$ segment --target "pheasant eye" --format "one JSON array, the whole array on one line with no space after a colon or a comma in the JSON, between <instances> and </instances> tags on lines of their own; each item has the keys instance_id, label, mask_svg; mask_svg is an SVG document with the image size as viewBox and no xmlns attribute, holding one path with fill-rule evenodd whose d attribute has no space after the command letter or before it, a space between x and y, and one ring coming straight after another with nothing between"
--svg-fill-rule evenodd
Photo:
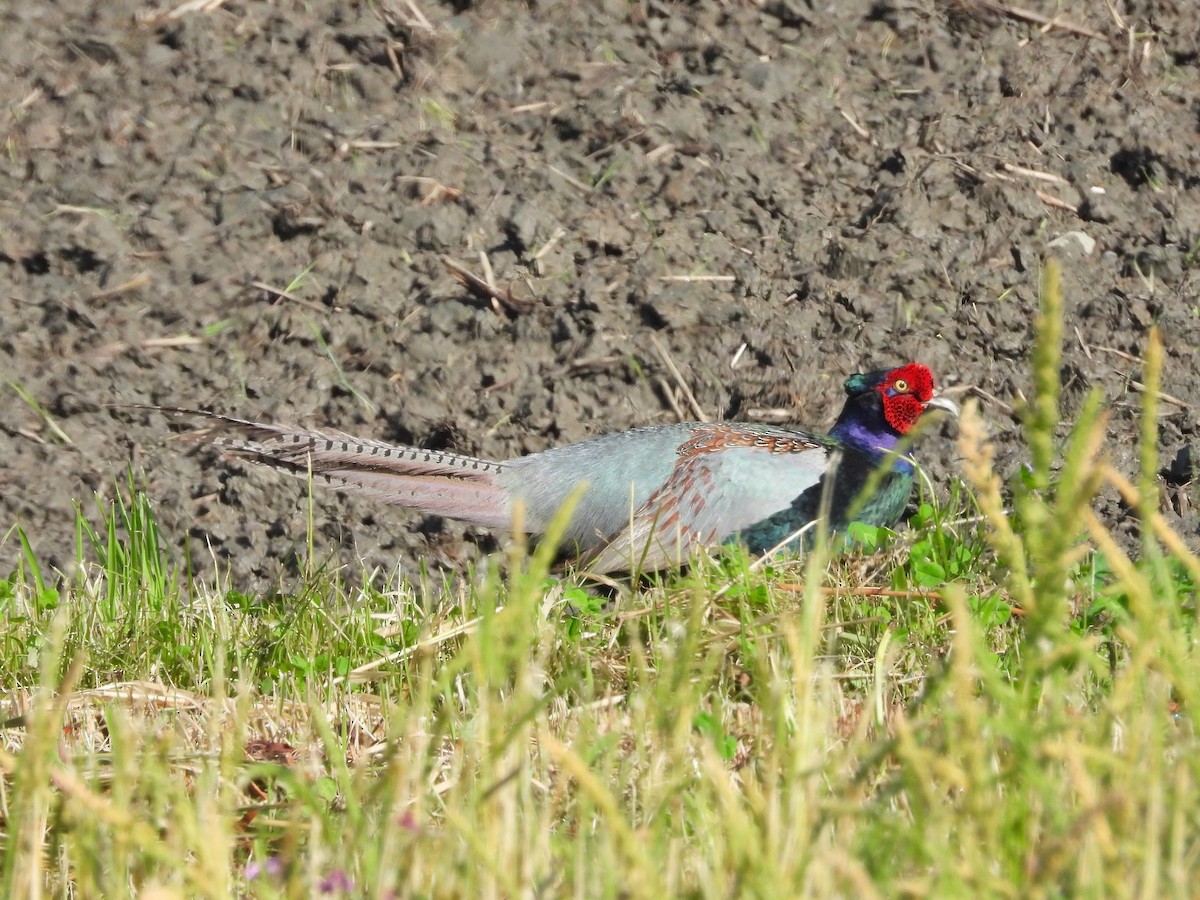
<instances>
[{"instance_id":1,"label":"pheasant eye","mask_svg":"<svg viewBox=\"0 0 1200 900\"><path fill-rule=\"evenodd\" d=\"M898 379L893 384L894 389L898 392L903 393L908 391L909 386L907 381L903 379Z\"/></svg>"}]
</instances>

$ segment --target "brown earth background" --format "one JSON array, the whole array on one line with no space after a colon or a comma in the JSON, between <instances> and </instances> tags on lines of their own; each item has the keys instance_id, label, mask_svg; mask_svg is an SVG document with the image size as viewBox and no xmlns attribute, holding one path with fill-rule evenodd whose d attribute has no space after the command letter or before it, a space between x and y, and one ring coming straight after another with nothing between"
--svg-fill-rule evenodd
<instances>
[{"instance_id":1,"label":"brown earth background","mask_svg":"<svg viewBox=\"0 0 1200 900\"><path fill-rule=\"evenodd\" d=\"M304 552L307 505L305 484L186 449L163 414L113 404L187 405L500 458L631 426L693 417L684 382L706 415L830 426L846 373L912 359L931 365L944 385L979 391L1007 473L1022 459L1013 407L1025 392L1041 261L1050 253L1066 261L1066 414L1097 386L1110 404L1111 455L1126 472L1135 467L1139 365L1151 324L1160 325L1166 350L1160 435L1165 508L1193 546L1199 534L1190 477L1199 430L1200 18L1193 0L990 3L916 2L400 2L58 2L0 3L0 527L20 523L45 566L73 565L75 505L96 520L95 494L111 499L131 463L155 504L162 530L200 573L228 565L235 588L285 578ZM478 532L323 492L316 499L317 557L389 569L461 565ZM494 308L450 277L443 256L513 292L518 308ZM943 484L955 467L951 431L925 437L920 456ZM16 563L20 544L10 531L0 546L0 575ZM1134 525L1112 497L1100 511L1129 535Z\"/></svg>"}]
</instances>

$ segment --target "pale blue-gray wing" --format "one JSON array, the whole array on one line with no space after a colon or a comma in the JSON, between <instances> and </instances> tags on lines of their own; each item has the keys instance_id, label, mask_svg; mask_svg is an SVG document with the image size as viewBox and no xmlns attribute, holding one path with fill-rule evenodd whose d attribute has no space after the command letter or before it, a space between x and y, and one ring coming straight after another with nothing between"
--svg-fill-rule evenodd
<instances>
[{"instance_id":1,"label":"pale blue-gray wing","mask_svg":"<svg viewBox=\"0 0 1200 900\"><path fill-rule=\"evenodd\" d=\"M651 570L684 563L698 548L715 546L753 527L775 520L782 536L808 523L808 514L792 504L800 495L819 489L822 477L828 470L832 446L807 436L778 429L741 426L711 425L697 430L693 438L680 446L673 472L611 539L584 560L593 571Z\"/></svg>"},{"instance_id":2,"label":"pale blue-gray wing","mask_svg":"<svg viewBox=\"0 0 1200 900\"><path fill-rule=\"evenodd\" d=\"M541 534L579 485L585 485L563 539L583 551L603 545L614 534L627 526L634 515L671 476L678 462L680 449L702 425L677 424L642 428L602 436L504 462L496 480L508 490L514 503L522 504L526 530Z\"/></svg>"}]
</instances>

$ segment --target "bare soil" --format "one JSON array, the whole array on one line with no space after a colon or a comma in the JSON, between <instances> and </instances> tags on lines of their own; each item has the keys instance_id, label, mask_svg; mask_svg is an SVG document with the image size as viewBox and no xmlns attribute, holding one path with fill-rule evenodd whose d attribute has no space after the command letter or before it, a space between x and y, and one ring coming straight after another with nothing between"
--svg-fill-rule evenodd
<instances>
[{"instance_id":1,"label":"bare soil","mask_svg":"<svg viewBox=\"0 0 1200 900\"><path fill-rule=\"evenodd\" d=\"M1161 328L1167 356L1159 437L1165 506L1190 543L1200 542L1191 467L1199 441L1200 32L1194 0L1016 4L1045 18L1028 22L1000 3L776 0L685 3L640 2L228 1L207 12L181 0L44 0L0 5L0 397L0 524L20 523L46 566L71 566L76 505L95 518L94 494L111 497L131 464L155 502L162 529L200 572L230 566L234 587L286 577L305 545L306 485L186 449L164 415L119 404L194 406L500 458L631 426L694 417L693 401L708 417L768 418L820 429L832 424L846 373L914 359L929 364L947 386L979 388L1008 472L1022 459L1014 407L1030 388L1028 366L1041 260L1053 253L1067 262L1067 417L1097 387L1111 406L1111 456L1127 472L1135 466L1140 358L1153 323ZM482 536L468 529L324 492L314 507L318 556L388 568L459 566ZM480 300L448 273L446 257L512 291L512 307ZM926 437L921 454L940 481L955 467L951 431ZM0 574L14 564L20 546L11 533L0 546ZM1108 497L1102 515L1129 533L1128 513Z\"/></svg>"}]
</instances>

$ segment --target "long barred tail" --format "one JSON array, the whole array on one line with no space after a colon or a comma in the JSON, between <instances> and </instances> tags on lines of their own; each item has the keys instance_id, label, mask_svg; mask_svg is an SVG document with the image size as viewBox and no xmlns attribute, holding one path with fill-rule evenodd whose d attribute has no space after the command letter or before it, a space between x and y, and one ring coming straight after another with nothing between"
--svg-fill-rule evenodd
<instances>
[{"instance_id":1,"label":"long barred tail","mask_svg":"<svg viewBox=\"0 0 1200 900\"><path fill-rule=\"evenodd\" d=\"M512 524L509 494L496 482L504 464L463 455L395 445L340 433L253 422L197 410L163 407L154 407L167 414L201 418L208 426L179 437L212 445L234 458L266 465L303 478L311 477L335 488L397 506L495 528L506 528Z\"/></svg>"}]
</instances>

